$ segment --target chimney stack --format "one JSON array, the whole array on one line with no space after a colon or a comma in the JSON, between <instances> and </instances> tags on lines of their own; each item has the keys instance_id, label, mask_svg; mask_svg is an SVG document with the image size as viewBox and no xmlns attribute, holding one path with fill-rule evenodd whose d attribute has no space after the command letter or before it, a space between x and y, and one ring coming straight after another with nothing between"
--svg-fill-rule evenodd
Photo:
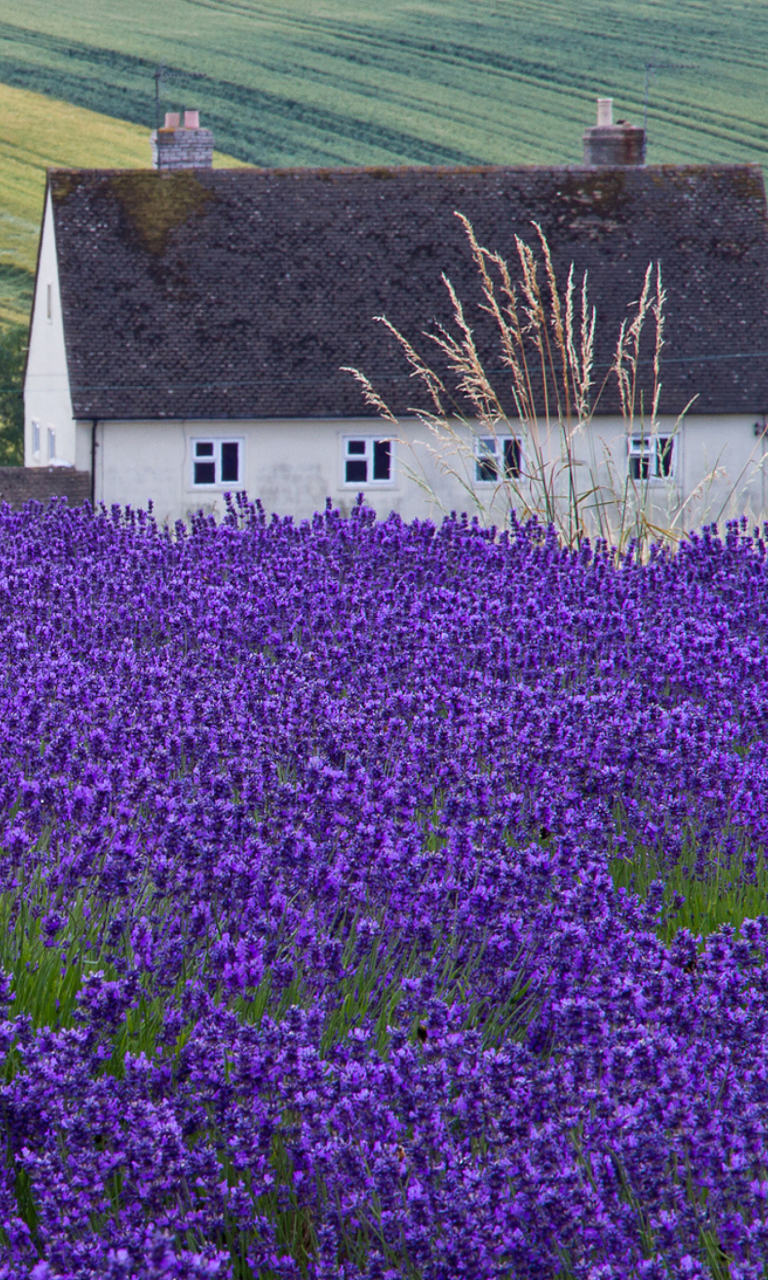
<instances>
[{"instance_id":1,"label":"chimney stack","mask_svg":"<svg viewBox=\"0 0 768 1280\"><path fill-rule=\"evenodd\" d=\"M203 168L211 168L214 144L213 132L200 126L198 110L184 110L182 123L181 113L166 112L164 126L150 134L153 168L163 171Z\"/></svg>"},{"instance_id":2,"label":"chimney stack","mask_svg":"<svg viewBox=\"0 0 768 1280\"><path fill-rule=\"evenodd\" d=\"M587 166L624 166L643 165L645 157L645 131L638 126L634 126L623 120L613 123L613 100L609 98L597 98L597 125L586 130L583 136L584 162Z\"/></svg>"}]
</instances>

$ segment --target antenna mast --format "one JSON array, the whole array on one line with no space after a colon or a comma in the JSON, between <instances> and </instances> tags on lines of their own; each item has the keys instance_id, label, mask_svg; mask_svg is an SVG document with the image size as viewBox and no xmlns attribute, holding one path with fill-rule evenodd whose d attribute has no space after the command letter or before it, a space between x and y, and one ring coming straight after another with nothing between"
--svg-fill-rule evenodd
<instances>
[{"instance_id":1,"label":"antenna mast","mask_svg":"<svg viewBox=\"0 0 768 1280\"><path fill-rule=\"evenodd\" d=\"M160 129L161 125L160 94L160 88L161 82L165 69L165 62L161 61L155 72L153 77L155 81L155 110L156 120L155 125L156 129Z\"/></svg>"}]
</instances>

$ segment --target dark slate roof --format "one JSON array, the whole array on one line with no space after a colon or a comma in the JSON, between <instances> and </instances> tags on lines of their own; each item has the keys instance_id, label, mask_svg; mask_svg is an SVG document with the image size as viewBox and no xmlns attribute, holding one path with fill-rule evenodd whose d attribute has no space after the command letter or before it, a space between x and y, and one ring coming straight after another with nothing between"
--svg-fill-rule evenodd
<instances>
[{"instance_id":1,"label":"dark slate roof","mask_svg":"<svg viewBox=\"0 0 768 1280\"><path fill-rule=\"evenodd\" d=\"M648 261L660 261L667 295L662 411L677 412L698 392L697 411L763 413L768 407L768 249L765 190L758 166L735 165L606 169L528 168L198 171L159 175L153 172L52 171L50 176L74 413L79 418L162 418L359 416L367 412L357 386L340 365L358 366L399 413L423 401L398 348L374 316L384 314L423 350L433 349L420 335L435 322L451 320L442 271L449 276L463 300L489 367L500 367L489 323L477 309L477 278L457 210L471 219L480 242L514 260L516 234L535 244L537 221L548 238L563 282L571 262L589 273L590 299L597 305L599 334L595 373L598 382L609 364L626 304L637 298ZM614 397L601 401L603 411L615 408Z\"/></svg>"}]
</instances>

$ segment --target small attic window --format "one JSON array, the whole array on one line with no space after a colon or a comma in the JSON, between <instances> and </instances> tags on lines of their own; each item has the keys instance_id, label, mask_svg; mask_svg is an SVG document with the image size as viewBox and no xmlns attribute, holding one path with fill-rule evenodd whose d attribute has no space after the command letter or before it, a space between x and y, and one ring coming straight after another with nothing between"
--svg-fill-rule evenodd
<instances>
[{"instance_id":1,"label":"small attic window","mask_svg":"<svg viewBox=\"0 0 768 1280\"><path fill-rule=\"evenodd\" d=\"M46 287L46 315L48 322L52 321L53 315L53 287L52 283L48 283Z\"/></svg>"}]
</instances>

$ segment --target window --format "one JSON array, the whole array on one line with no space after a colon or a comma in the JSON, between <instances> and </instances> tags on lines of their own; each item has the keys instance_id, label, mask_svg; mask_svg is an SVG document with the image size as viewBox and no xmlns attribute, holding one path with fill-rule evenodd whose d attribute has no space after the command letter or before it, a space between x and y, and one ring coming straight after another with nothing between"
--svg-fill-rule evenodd
<instances>
[{"instance_id":1,"label":"window","mask_svg":"<svg viewBox=\"0 0 768 1280\"><path fill-rule=\"evenodd\" d=\"M629 438L629 477L636 481L661 480L674 478L674 437L652 435L650 436L634 436Z\"/></svg>"},{"instance_id":2,"label":"window","mask_svg":"<svg viewBox=\"0 0 768 1280\"><path fill-rule=\"evenodd\" d=\"M387 439L375 439L368 437L344 439L344 459L343 480L344 484L365 485L391 482L393 457L392 442Z\"/></svg>"},{"instance_id":3,"label":"window","mask_svg":"<svg viewBox=\"0 0 768 1280\"><path fill-rule=\"evenodd\" d=\"M496 437L479 437L476 441L476 481L480 483L497 483L501 480L520 477L522 457L520 442L516 437L504 436Z\"/></svg>"},{"instance_id":4,"label":"window","mask_svg":"<svg viewBox=\"0 0 768 1280\"><path fill-rule=\"evenodd\" d=\"M39 420L32 420L32 449L33 457L39 460L41 447L41 432Z\"/></svg>"},{"instance_id":5,"label":"window","mask_svg":"<svg viewBox=\"0 0 768 1280\"><path fill-rule=\"evenodd\" d=\"M56 433L54 427L48 426L47 431L48 461L53 461L56 457Z\"/></svg>"},{"instance_id":6,"label":"window","mask_svg":"<svg viewBox=\"0 0 768 1280\"><path fill-rule=\"evenodd\" d=\"M52 321L53 315L53 285L49 282L46 287L46 317L48 321Z\"/></svg>"},{"instance_id":7,"label":"window","mask_svg":"<svg viewBox=\"0 0 768 1280\"><path fill-rule=\"evenodd\" d=\"M242 440L210 439L193 441L193 485L197 487L240 483L241 477Z\"/></svg>"}]
</instances>

